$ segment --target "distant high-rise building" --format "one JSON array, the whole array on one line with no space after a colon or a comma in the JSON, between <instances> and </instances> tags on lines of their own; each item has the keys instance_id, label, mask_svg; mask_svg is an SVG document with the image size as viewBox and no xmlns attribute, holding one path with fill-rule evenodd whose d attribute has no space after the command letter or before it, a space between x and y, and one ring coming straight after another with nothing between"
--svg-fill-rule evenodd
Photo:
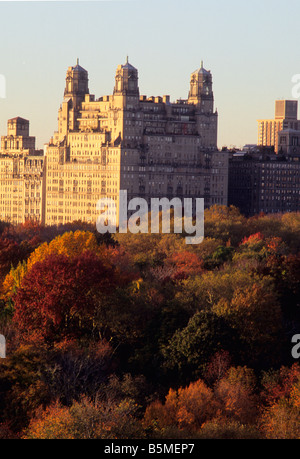
<instances>
[{"instance_id":1,"label":"distant high-rise building","mask_svg":"<svg viewBox=\"0 0 300 459\"><path fill-rule=\"evenodd\" d=\"M43 150L35 150L35 137L29 136L29 121L19 117L11 119L7 122L7 135L1 137L0 163L0 220L11 222L13 224L22 223L28 219L35 220L40 222L44 220L45 192L45 159L43 155Z\"/></svg>"},{"instance_id":2,"label":"distant high-rise building","mask_svg":"<svg viewBox=\"0 0 300 459\"><path fill-rule=\"evenodd\" d=\"M258 145L261 146L274 147L274 150L277 154L279 150L279 132L283 130L289 129L298 130L300 126L299 122L297 119L298 105L298 101L294 100L276 100L275 103L275 119L264 119L258 120Z\"/></svg>"}]
</instances>

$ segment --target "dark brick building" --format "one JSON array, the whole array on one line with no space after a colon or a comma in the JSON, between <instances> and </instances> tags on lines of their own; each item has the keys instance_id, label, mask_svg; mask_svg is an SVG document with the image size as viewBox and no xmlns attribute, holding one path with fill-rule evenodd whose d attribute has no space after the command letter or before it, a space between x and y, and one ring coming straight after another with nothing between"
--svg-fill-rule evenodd
<instances>
[{"instance_id":1,"label":"dark brick building","mask_svg":"<svg viewBox=\"0 0 300 459\"><path fill-rule=\"evenodd\" d=\"M252 216L262 212L266 214L275 213L282 213L300 211L300 154L288 155L280 154L276 154L270 150L268 151L259 150L254 152L230 152L229 167L228 192L228 204L238 207L243 214L247 216Z\"/></svg>"}]
</instances>

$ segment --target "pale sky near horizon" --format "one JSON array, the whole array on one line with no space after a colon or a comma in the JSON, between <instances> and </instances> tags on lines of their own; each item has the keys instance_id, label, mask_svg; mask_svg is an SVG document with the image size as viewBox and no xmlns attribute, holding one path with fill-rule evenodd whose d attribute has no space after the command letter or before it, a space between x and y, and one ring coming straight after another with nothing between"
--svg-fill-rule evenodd
<instances>
[{"instance_id":1,"label":"pale sky near horizon","mask_svg":"<svg viewBox=\"0 0 300 459\"><path fill-rule=\"evenodd\" d=\"M0 1L0 75L4 75L6 82L6 99L0 98L0 135L5 135L7 119L18 116L30 119L30 134L37 137L37 148L42 148L57 128L57 113L63 98L66 71L79 57L80 63L89 73L89 90L97 98L103 95L112 94L116 67L125 61L128 54L130 63L138 69L140 93L148 96L171 95L171 101L188 97L190 75L204 60L204 67L212 72L215 104L219 114L218 146L239 146L257 142L257 119L274 117L275 99L292 99L292 76L300 73L300 61L297 50L300 39L300 0L194 0L168 0L70 1Z\"/></svg>"}]
</instances>

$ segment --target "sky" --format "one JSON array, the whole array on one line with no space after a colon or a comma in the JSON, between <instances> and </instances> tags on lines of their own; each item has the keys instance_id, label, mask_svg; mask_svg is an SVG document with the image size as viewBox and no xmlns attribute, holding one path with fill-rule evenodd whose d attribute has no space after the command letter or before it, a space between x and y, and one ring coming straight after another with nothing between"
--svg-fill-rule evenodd
<instances>
[{"instance_id":1,"label":"sky","mask_svg":"<svg viewBox=\"0 0 300 459\"><path fill-rule=\"evenodd\" d=\"M300 41L300 0L198 0L46 1L0 1L0 135L5 135L8 118L19 116L30 120L30 134L37 137L37 148L43 148L57 128L57 115L63 96L67 68L76 64L76 58L89 73L89 90L96 98L113 93L115 71L119 64L124 64L128 54L130 63L138 69L140 94L151 96L170 95L172 101L188 98L190 74L198 69L202 60L206 69L212 71L215 106L219 113L218 146L241 147L246 144L257 143L257 119L274 118L275 99L292 99L292 76L300 74L300 62L298 50ZM3 93L3 81L5 81L5 99Z\"/></svg>"}]
</instances>

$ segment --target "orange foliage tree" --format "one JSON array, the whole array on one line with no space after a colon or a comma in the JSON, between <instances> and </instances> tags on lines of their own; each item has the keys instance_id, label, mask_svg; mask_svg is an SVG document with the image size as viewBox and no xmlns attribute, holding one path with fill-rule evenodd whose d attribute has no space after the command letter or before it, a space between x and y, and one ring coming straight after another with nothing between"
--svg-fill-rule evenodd
<instances>
[{"instance_id":1,"label":"orange foliage tree","mask_svg":"<svg viewBox=\"0 0 300 459\"><path fill-rule=\"evenodd\" d=\"M142 438L144 434L141 423L136 418L137 405L131 399L126 399L120 402L109 400L105 402L93 402L89 399L85 397L79 401L74 403L68 408L57 403L50 406L45 410L39 409L31 420L28 428L24 431L23 438L28 439L119 439Z\"/></svg>"},{"instance_id":2,"label":"orange foliage tree","mask_svg":"<svg viewBox=\"0 0 300 459\"><path fill-rule=\"evenodd\" d=\"M176 390L170 389L163 405L160 401L154 401L147 407L144 418L144 426L161 429L172 426L176 426L180 429L188 429L192 431L196 431L200 430L203 423L215 416L218 408L213 392L201 379L192 383L187 387Z\"/></svg>"},{"instance_id":3,"label":"orange foliage tree","mask_svg":"<svg viewBox=\"0 0 300 459\"><path fill-rule=\"evenodd\" d=\"M246 367L233 367L229 369L228 374L217 383L215 390L216 397L217 397L222 408L222 416L234 421L238 421L242 424L254 424L256 421L258 413L258 400L255 394L255 387L256 381L253 370Z\"/></svg>"}]
</instances>

